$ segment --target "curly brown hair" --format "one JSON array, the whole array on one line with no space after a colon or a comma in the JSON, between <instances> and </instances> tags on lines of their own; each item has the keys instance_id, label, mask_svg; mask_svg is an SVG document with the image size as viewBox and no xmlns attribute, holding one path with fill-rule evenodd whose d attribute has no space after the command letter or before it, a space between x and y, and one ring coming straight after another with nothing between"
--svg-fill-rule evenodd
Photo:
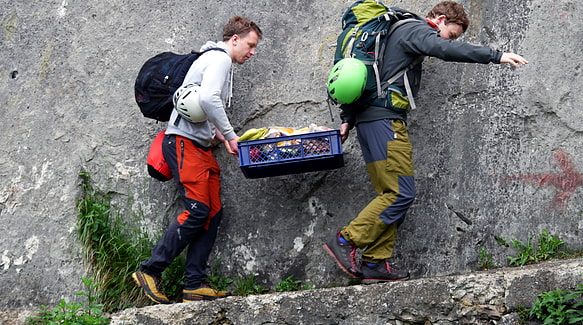
<instances>
[{"instance_id":1,"label":"curly brown hair","mask_svg":"<svg viewBox=\"0 0 583 325\"><path fill-rule=\"evenodd\" d=\"M257 25L257 24L250 20L244 17L240 16L233 16L229 21L223 28L223 41L229 40L232 36L236 34L242 37L246 36L250 31L255 31L259 38L262 39L262 33L261 29Z\"/></svg>"},{"instance_id":2,"label":"curly brown hair","mask_svg":"<svg viewBox=\"0 0 583 325\"><path fill-rule=\"evenodd\" d=\"M462 5L454 1L442 1L435 6L427 15L427 18L434 18L445 14L446 19L445 24L454 23L462 26L464 32L466 31L470 23L470 21Z\"/></svg>"}]
</instances>

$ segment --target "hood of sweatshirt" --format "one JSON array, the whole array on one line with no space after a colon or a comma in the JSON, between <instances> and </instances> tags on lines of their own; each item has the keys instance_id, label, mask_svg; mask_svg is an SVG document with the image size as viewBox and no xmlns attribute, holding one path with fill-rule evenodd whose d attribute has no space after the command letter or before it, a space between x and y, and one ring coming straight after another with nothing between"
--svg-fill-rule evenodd
<instances>
[{"instance_id":1,"label":"hood of sweatshirt","mask_svg":"<svg viewBox=\"0 0 583 325\"><path fill-rule=\"evenodd\" d=\"M226 45L223 41L216 42L212 41L207 41L200 49L201 52L204 51L214 48L219 48L224 49L229 56L231 55L230 51ZM231 103L233 92L233 71L231 68L230 75L230 85L228 98L227 107L231 107Z\"/></svg>"},{"instance_id":2,"label":"hood of sweatshirt","mask_svg":"<svg viewBox=\"0 0 583 325\"><path fill-rule=\"evenodd\" d=\"M220 48L226 50L226 51L230 56L230 52L228 48L224 42L222 41L216 42L212 41L208 41L203 45L201 46L200 51L204 51L213 48Z\"/></svg>"}]
</instances>

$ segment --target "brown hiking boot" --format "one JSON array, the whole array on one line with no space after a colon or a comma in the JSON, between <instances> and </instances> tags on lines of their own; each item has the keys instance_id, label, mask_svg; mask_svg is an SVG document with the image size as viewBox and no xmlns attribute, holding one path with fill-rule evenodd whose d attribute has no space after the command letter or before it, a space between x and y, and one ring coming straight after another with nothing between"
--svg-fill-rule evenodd
<instances>
[{"instance_id":1,"label":"brown hiking boot","mask_svg":"<svg viewBox=\"0 0 583 325\"><path fill-rule=\"evenodd\" d=\"M356 260L357 247L349 243L345 243L340 240L340 228L336 233L334 237L332 238L325 244L323 246L330 254L336 261L342 270L349 275L354 278L360 278L362 275L360 268Z\"/></svg>"},{"instance_id":2,"label":"brown hiking boot","mask_svg":"<svg viewBox=\"0 0 583 325\"><path fill-rule=\"evenodd\" d=\"M362 277L362 281L364 284L368 284L391 281L405 280L409 279L409 272L405 271L401 271L391 267L389 263L385 260L374 265L370 266L365 262L363 263L361 268L363 276Z\"/></svg>"},{"instance_id":3,"label":"brown hiking boot","mask_svg":"<svg viewBox=\"0 0 583 325\"><path fill-rule=\"evenodd\" d=\"M132 274L132 277L138 286L142 288L147 297L153 301L160 304L169 304L171 303L162 291L161 280L159 277L152 276L138 270Z\"/></svg>"}]
</instances>

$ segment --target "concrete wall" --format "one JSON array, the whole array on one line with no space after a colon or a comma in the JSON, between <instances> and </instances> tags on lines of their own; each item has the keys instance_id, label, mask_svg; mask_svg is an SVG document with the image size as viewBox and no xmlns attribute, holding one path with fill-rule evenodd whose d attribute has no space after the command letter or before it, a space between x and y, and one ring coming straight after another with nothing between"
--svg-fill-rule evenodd
<instances>
[{"instance_id":1,"label":"concrete wall","mask_svg":"<svg viewBox=\"0 0 583 325\"><path fill-rule=\"evenodd\" d=\"M575 290L576 284L583 280L583 259L566 261L558 261L520 268L511 268L453 276L444 276L365 286L360 285L242 297L230 297L213 301L150 306L142 308L129 308L112 316L112 325L151 325L170 324L174 325L201 324L328 324L359 325L364 324L409 325L462 325L494 324L509 325L541 325L542 321L532 320L520 322L518 311L527 306L533 305L539 293L564 288Z\"/></svg>"},{"instance_id":2,"label":"concrete wall","mask_svg":"<svg viewBox=\"0 0 583 325\"><path fill-rule=\"evenodd\" d=\"M329 0L303 1L137 1L35 2L2 0L0 70L0 276L0 309L24 308L53 303L73 295L88 267L83 263L75 236L76 202L80 192L78 172L88 170L99 188L110 193L128 216L133 211L145 216L144 226L154 237L180 209L173 184L157 182L146 175L145 159L151 139L166 126L141 117L133 98L133 81L142 63L149 57L164 50L186 52L209 40L219 40L221 27L231 15L242 14L257 22L266 34L255 57L235 70L233 108L228 112L239 134L248 128L272 125L302 127L312 123L338 128L338 117L332 122L326 102L325 81L330 68L341 16L351 1ZM583 113L580 108L582 34L577 16L583 11L579 0L462 0L472 19L472 25L462 40L522 54L532 63L518 71L507 66L447 63L436 59L426 59L424 85L417 100L419 108L411 114L409 125L415 151L418 198L401 228L394 261L418 278L472 272L477 266L479 247L484 246L502 265L513 250L496 245L495 235L525 241L545 228L572 246L582 246L581 189ZM223 170L224 218L212 259L220 258L226 275L255 274L262 285L270 286L291 275L322 287L348 282L320 247L338 226L346 225L373 196L354 133L344 145L346 167L332 171L253 180L243 178L237 159L218 149L215 154ZM405 0L385 2L424 14L435 4L424 1Z\"/></svg>"}]
</instances>

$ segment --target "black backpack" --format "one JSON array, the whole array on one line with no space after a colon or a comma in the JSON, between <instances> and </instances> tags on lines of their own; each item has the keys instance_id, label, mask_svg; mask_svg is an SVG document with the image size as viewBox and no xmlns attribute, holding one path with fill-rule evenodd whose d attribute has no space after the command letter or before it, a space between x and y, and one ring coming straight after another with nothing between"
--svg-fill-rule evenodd
<instances>
[{"instance_id":1,"label":"black backpack","mask_svg":"<svg viewBox=\"0 0 583 325\"><path fill-rule=\"evenodd\" d=\"M225 49L217 48L213 48L200 52L193 51L189 54L178 54L171 52L163 52L147 60L141 68L136 79L135 86L135 99L143 115L146 117L158 120L163 122L168 121L174 107L172 98L175 91L181 86L188 71L195 60L204 53L211 50L219 50L226 53Z\"/></svg>"}]
</instances>

